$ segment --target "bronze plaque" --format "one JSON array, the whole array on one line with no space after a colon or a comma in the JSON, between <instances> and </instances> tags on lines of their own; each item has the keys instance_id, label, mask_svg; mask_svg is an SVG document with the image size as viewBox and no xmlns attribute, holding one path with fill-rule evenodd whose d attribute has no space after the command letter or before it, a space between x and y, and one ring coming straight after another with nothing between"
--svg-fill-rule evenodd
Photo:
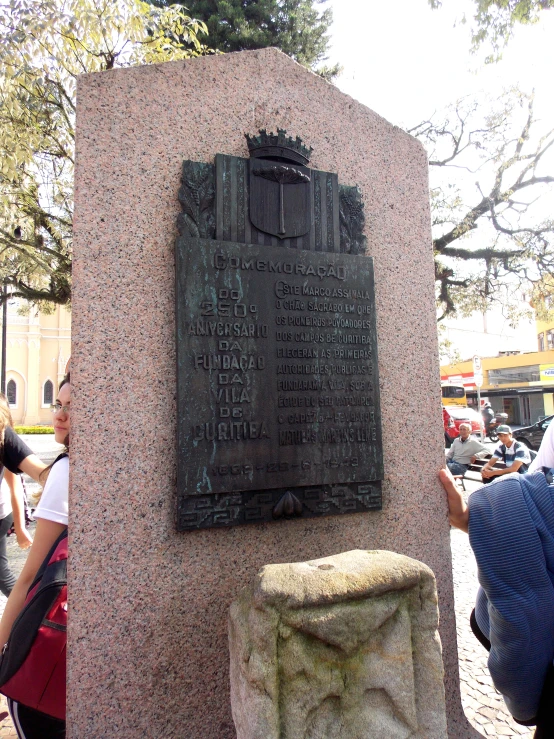
<instances>
[{"instance_id":1,"label":"bronze plaque","mask_svg":"<svg viewBox=\"0 0 554 739\"><path fill-rule=\"evenodd\" d=\"M372 258L338 253L321 253L181 236L177 241L176 259L178 427L178 528L182 530L264 521L285 517L330 515L381 508L382 452Z\"/></svg>"}]
</instances>

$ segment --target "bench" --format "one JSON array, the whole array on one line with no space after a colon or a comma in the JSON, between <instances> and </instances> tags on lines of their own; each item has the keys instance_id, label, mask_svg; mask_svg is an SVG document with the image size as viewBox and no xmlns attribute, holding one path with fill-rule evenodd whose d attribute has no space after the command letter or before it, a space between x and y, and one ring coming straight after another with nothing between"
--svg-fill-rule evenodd
<instances>
[{"instance_id":1,"label":"bench","mask_svg":"<svg viewBox=\"0 0 554 739\"><path fill-rule=\"evenodd\" d=\"M481 475L481 471L487 462L493 457L490 453L480 458L477 458L475 462L469 465L467 471L462 475L455 475L453 476L456 481L460 483L464 491L466 491L465 482L466 479L476 481L475 478L469 477L469 473L477 474L479 483L482 480ZM507 466L501 461L499 461L494 465L493 469L503 469Z\"/></svg>"},{"instance_id":2,"label":"bench","mask_svg":"<svg viewBox=\"0 0 554 739\"><path fill-rule=\"evenodd\" d=\"M474 477L469 477L468 474L471 473L478 475L478 482L482 481L481 475L481 471L487 462L492 458L492 454L489 453L479 458L477 458L475 462L469 465L464 475L453 475L454 479L460 483L464 491L466 491L465 482L466 479L476 481ZM505 469L506 465L500 460L494 464L493 469ZM533 450L529 450L531 461L536 457L537 452Z\"/></svg>"}]
</instances>

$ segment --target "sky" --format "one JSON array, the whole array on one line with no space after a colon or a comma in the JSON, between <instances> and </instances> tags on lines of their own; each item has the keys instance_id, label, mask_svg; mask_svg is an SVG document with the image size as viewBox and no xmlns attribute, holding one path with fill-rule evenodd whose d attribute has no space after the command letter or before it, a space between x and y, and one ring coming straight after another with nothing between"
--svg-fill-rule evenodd
<instances>
[{"instance_id":1,"label":"sky","mask_svg":"<svg viewBox=\"0 0 554 739\"><path fill-rule=\"evenodd\" d=\"M464 12L470 20L475 6L470 0L444 0L442 9L432 10L426 0L330 0L324 7L332 7L334 20L330 31L331 45L328 63L340 63L344 69L336 83L341 90L363 103L395 125L410 128L463 97L479 94L492 104L504 90L517 85L524 92L535 92L535 112L544 130L554 127L554 10L542 14L540 22L531 26L518 27L500 63L483 65L484 54L472 55L470 26L461 22ZM492 353L507 349L536 350L534 331L527 320L515 331L497 310L488 316L487 325ZM468 320L447 321L448 333L462 356L472 356L481 338L483 317L478 315ZM544 212L554 213L554 195L543 200Z\"/></svg>"},{"instance_id":2,"label":"sky","mask_svg":"<svg viewBox=\"0 0 554 739\"><path fill-rule=\"evenodd\" d=\"M331 38L330 63L339 62L345 69L337 81L340 89L366 105L396 125L410 127L463 96L484 90L493 100L500 90L518 84L525 92L535 89L537 110L541 117L554 119L554 96L552 92L554 73L554 11L544 12L538 24L518 28L500 63L487 65L481 64L483 57L470 54L470 27L460 22L464 11L470 18L474 4L465 0L443 0L443 8L432 11L426 0L330 0L324 7L332 7L334 20L330 33Z\"/></svg>"}]
</instances>

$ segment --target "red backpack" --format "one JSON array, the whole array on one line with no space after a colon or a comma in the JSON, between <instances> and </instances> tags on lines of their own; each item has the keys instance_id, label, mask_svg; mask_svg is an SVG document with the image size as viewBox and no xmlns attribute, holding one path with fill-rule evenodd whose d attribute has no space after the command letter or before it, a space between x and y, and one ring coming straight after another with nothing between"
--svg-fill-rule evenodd
<instances>
[{"instance_id":1,"label":"red backpack","mask_svg":"<svg viewBox=\"0 0 554 739\"><path fill-rule=\"evenodd\" d=\"M40 568L28 592L23 609L14 622L8 641L3 650L0 665L0 693L26 706L65 721L66 707L66 637L67 615L67 560L68 544L66 528L55 542Z\"/></svg>"}]
</instances>

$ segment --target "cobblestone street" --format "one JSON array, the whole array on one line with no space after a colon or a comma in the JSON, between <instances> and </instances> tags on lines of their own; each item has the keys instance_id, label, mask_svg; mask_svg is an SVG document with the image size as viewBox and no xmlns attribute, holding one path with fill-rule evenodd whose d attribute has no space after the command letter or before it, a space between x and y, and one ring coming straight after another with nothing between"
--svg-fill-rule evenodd
<instances>
[{"instance_id":1,"label":"cobblestone street","mask_svg":"<svg viewBox=\"0 0 554 739\"><path fill-rule=\"evenodd\" d=\"M471 723L480 734L486 737L532 737L535 730L516 724L511 718L500 695L494 689L487 668L487 653L472 634L469 623L469 617L473 607L478 586L475 560L469 546L468 536L454 528L451 532L451 543L454 567L455 606L456 612L462 701L466 715ZM59 448L53 441L53 437L22 437L47 464L54 460ZM25 563L26 553L18 548L15 537L8 538L8 550L11 566L18 574ZM0 724L0 737L17 736L8 716ZM6 600L0 593L0 614L3 613ZM0 695L0 712L6 710L6 700ZM37 490L38 486L31 482L27 486L28 490ZM470 482L467 486L473 492L479 485Z\"/></svg>"}]
</instances>

